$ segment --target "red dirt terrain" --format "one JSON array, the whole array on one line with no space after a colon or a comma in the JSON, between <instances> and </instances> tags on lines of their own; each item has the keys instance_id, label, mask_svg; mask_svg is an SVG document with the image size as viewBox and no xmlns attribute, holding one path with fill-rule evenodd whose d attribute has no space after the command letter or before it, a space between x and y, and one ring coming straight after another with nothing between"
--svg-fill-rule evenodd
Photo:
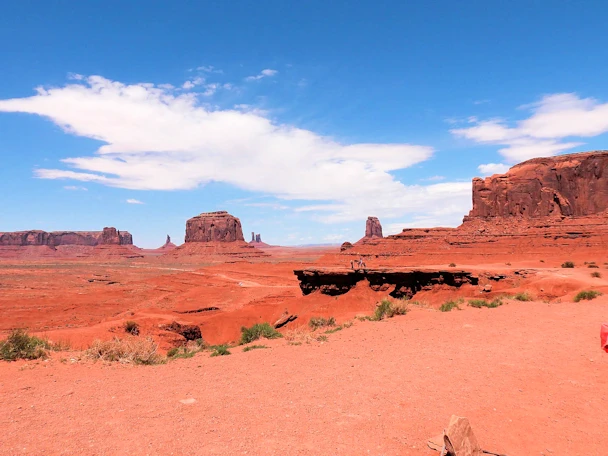
<instances>
[{"instance_id":1,"label":"red dirt terrain","mask_svg":"<svg viewBox=\"0 0 608 456\"><path fill-rule=\"evenodd\" d=\"M379 219L369 218L363 240L341 248L260 248L243 240L240 220L224 212L202 214L188 221L185 245L148 251L130 245L9 245L0 250L0 339L18 327L72 348L51 354L48 360L0 362L0 455L37 454L323 454L436 455L425 443L446 428L451 415L467 416L483 449L510 455L600 455L608 445L608 356L599 345L600 325L608 320L608 217L604 199L590 196L602 193L607 185L608 152L598 152L527 162L502 175L474 182L473 209L461 227L409 230L383 239ZM91 361L82 352L97 339L152 337L161 353L186 343L185 337L168 329L174 323L197 326L207 344L233 343L230 356L211 357L209 350L153 367ZM279 330L285 338L252 342L268 347L247 352L237 344L242 326L287 321ZM364 321L384 298L408 308L408 314L380 321ZM335 317L342 330L308 329L311 317ZM499 308L477 308L466 305L470 299L501 300ZM592 300L573 301L576 294L586 289L604 293ZM123 327L128 320L139 324L140 335L128 336ZM459 310L440 312L439 307L447 301L458 301ZM352 270L350 262L363 256L366 268ZM515 300L517 293L526 293L532 301ZM564 178L576 182L564 190ZM573 269L559 266L573 260Z\"/></svg>"}]
</instances>

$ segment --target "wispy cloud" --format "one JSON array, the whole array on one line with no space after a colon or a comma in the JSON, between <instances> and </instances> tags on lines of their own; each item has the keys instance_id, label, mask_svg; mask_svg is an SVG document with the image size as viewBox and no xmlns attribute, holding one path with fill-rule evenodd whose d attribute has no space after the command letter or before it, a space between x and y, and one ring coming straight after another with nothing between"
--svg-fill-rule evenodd
<instances>
[{"instance_id":1,"label":"wispy cloud","mask_svg":"<svg viewBox=\"0 0 608 456\"><path fill-rule=\"evenodd\" d=\"M467 182L448 182L429 185L404 185L390 173L423 162L433 155L432 147L404 143L392 144L344 144L292 125L278 124L256 112L244 112L232 109L210 109L198 102L198 93L173 91L149 84L125 84L98 76L92 76L57 88L39 88L34 96L0 101L0 111L33 113L47 118L70 134L105 142L94 155L66 158L61 161L66 167L34 170L35 176L47 179L69 179L128 189L147 190L193 189L210 182L221 182L248 191L263 193L280 199L313 202L307 206L315 218L327 222L359 220L372 213L381 217L399 217L409 214L424 214L437 205L470 205L471 185Z\"/></svg>"},{"instance_id":2,"label":"wispy cloud","mask_svg":"<svg viewBox=\"0 0 608 456\"><path fill-rule=\"evenodd\" d=\"M481 99L483 100L479 100L473 101L473 104L477 105L486 104L490 102L492 100L486 99Z\"/></svg>"},{"instance_id":3,"label":"wispy cloud","mask_svg":"<svg viewBox=\"0 0 608 456\"><path fill-rule=\"evenodd\" d=\"M566 138L579 138L592 137L608 132L608 103L601 103L592 98L581 98L573 93L560 93L545 96L539 101L519 108L531 111L532 115L511 125L504 119L491 119L477 122L473 127L450 130L453 134L483 144L506 145L498 151L508 163L515 163L535 157L555 155L583 144L580 140L566 140Z\"/></svg>"},{"instance_id":4,"label":"wispy cloud","mask_svg":"<svg viewBox=\"0 0 608 456\"><path fill-rule=\"evenodd\" d=\"M278 72L277 70L271 69L263 69L258 75L250 76L246 77L245 80L248 81L253 81L262 79L267 77L271 77L275 76Z\"/></svg>"},{"instance_id":5,"label":"wispy cloud","mask_svg":"<svg viewBox=\"0 0 608 456\"><path fill-rule=\"evenodd\" d=\"M223 70L215 68L214 66L200 66L195 69L198 71L199 71L207 73L212 73L223 74Z\"/></svg>"},{"instance_id":6,"label":"wispy cloud","mask_svg":"<svg viewBox=\"0 0 608 456\"><path fill-rule=\"evenodd\" d=\"M432 176L427 178L419 179L422 181L429 181L433 182L441 181L446 179L445 176L437 175Z\"/></svg>"},{"instance_id":7,"label":"wispy cloud","mask_svg":"<svg viewBox=\"0 0 608 456\"><path fill-rule=\"evenodd\" d=\"M131 204L144 204L143 202L136 199L128 199L127 198L126 203Z\"/></svg>"},{"instance_id":8,"label":"wispy cloud","mask_svg":"<svg viewBox=\"0 0 608 456\"><path fill-rule=\"evenodd\" d=\"M510 166L505 164L499 163L489 163L487 164L483 164L478 166L478 170L482 173L483 176L487 176L495 174L504 174L509 170Z\"/></svg>"},{"instance_id":9,"label":"wispy cloud","mask_svg":"<svg viewBox=\"0 0 608 456\"><path fill-rule=\"evenodd\" d=\"M81 186L75 186L70 185L62 187L66 190L73 191L87 191L89 190L85 187Z\"/></svg>"}]
</instances>

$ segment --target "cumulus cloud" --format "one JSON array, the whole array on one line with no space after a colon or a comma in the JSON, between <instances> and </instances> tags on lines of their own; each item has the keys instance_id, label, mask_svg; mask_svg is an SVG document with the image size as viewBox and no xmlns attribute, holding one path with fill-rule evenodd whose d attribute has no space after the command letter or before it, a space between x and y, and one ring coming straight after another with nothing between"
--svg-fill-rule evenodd
<instances>
[{"instance_id":1,"label":"cumulus cloud","mask_svg":"<svg viewBox=\"0 0 608 456\"><path fill-rule=\"evenodd\" d=\"M504 174L509 170L510 166L506 164L500 163L490 163L488 164L482 164L478 166L478 170L485 176L496 174Z\"/></svg>"},{"instance_id":2,"label":"cumulus cloud","mask_svg":"<svg viewBox=\"0 0 608 456\"><path fill-rule=\"evenodd\" d=\"M126 203L131 204L144 204L143 202L136 199L128 199L127 198Z\"/></svg>"},{"instance_id":3,"label":"cumulus cloud","mask_svg":"<svg viewBox=\"0 0 608 456\"><path fill-rule=\"evenodd\" d=\"M580 141L566 138L577 138L592 137L608 132L608 103L601 103L592 98L580 98L574 93L560 93L545 96L539 101L520 108L533 112L531 116L510 126L505 119L493 119L474 122L476 126L450 130L455 135L469 139L479 143L505 145L499 152L510 164L540 156L551 156L582 145Z\"/></svg>"},{"instance_id":4,"label":"cumulus cloud","mask_svg":"<svg viewBox=\"0 0 608 456\"><path fill-rule=\"evenodd\" d=\"M248 81L253 81L262 79L266 77L271 77L275 76L278 72L277 70L271 69L264 69L258 75L250 76L246 77L248 78L244 78Z\"/></svg>"},{"instance_id":5,"label":"cumulus cloud","mask_svg":"<svg viewBox=\"0 0 608 456\"><path fill-rule=\"evenodd\" d=\"M454 204L470 206L470 183L440 183L428 186L404 185L390 173L422 162L432 157L433 149L426 146L406 144L344 144L291 125L277 124L259 113L230 109L211 109L199 102L199 93L180 93L149 84L123 84L97 75L57 88L38 88L35 96L0 101L0 111L36 114L50 119L67 133L104 142L95 154L62 159L63 167L34 170L36 177L48 179L68 179L136 190L178 190L193 189L210 182L222 182L244 190L272 195L282 200L304 200L307 206L301 210L314 211L323 222L358 220L372 213L381 216L399 217L409 213L427 213L430 207Z\"/></svg>"}]
</instances>

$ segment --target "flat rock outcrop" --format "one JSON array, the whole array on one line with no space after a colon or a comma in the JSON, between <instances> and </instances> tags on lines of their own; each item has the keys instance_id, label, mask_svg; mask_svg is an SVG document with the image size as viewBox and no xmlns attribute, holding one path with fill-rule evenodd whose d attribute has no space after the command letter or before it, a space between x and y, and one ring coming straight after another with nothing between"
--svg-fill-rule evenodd
<instances>
[{"instance_id":1,"label":"flat rock outcrop","mask_svg":"<svg viewBox=\"0 0 608 456\"><path fill-rule=\"evenodd\" d=\"M381 223L377 217L371 217L367 217L366 226L365 238L382 238L383 236Z\"/></svg>"},{"instance_id":2,"label":"flat rock outcrop","mask_svg":"<svg viewBox=\"0 0 608 456\"><path fill-rule=\"evenodd\" d=\"M501 218L518 217L533 219L563 217L576 217L593 215L608 210L608 151L592 152L534 159L526 161L511 168L506 174L493 176L483 179L477 178L473 180L473 208L465 221L471 218L486 218L497 217Z\"/></svg>"},{"instance_id":3,"label":"flat rock outcrop","mask_svg":"<svg viewBox=\"0 0 608 456\"><path fill-rule=\"evenodd\" d=\"M63 231L49 232L38 230L0 233L0 246L44 246L53 247L70 245L85 246L112 245L133 245L132 235L128 232L124 231L119 231L112 227L107 227L100 231Z\"/></svg>"},{"instance_id":4,"label":"flat rock outcrop","mask_svg":"<svg viewBox=\"0 0 608 456\"><path fill-rule=\"evenodd\" d=\"M185 243L202 242L229 242L244 241L242 229L240 220L225 211L218 211L216 212L203 213L188 220L186 225Z\"/></svg>"}]
</instances>

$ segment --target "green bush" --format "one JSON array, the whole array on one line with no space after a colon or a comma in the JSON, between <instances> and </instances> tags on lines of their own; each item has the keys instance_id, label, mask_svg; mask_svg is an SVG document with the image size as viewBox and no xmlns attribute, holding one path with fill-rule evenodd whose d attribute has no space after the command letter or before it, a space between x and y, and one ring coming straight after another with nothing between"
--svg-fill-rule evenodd
<instances>
[{"instance_id":1,"label":"green bush","mask_svg":"<svg viewBox=\"0 0 608 456\"><path fill-rule=\"evenodd\" d=\"M10 333L6 340L0 342L0 360L13 361L20 359L33 360L33 359L46 358L48 355L48 351L52 348L49 341L30 335L24 330L20 329L16 329Z\"/></svg>"},{"instance_id":2,"label":"green bush","mask_svg":"<svg viewBox=\"0 0 608 456\"><path fill-rule=\"evenodd\" d=\"M336 325L336 321L334 317L333 316L328 318L327 319L322 317L314 317L310 319L309 324L310 328L314 330L315 330L321 327L334 326Z\"/></svg>"},{"instance_id":3,"label":"green bush","mask_svg":"<svg viewBox=\"0 0 608 456\"><path fill-rule=\"evenodd\" d=\"M280 333L272 326L268 323L259 323L254 325L250 328L242 327L241 330L241 335L240 344L243 345L252 342L261 338L272 339L283 337Z\"/></svg>"},{"instance_id":4,"label":"green bush","mask_svg":"<svg viewBox=\"0 0 608 456\"><path fill-rule=\"evenodd\" d=\"M575 264L571 261L566 261L560 266L563 268L574 268L575 266Z\"/></svg>"},{"instance_id":5,"label":"green bush","mask_svg":"<svg viewBox=\"0 0 608 456\"><path fill-rule=\"evenodd\" d=\"M527 292L521 292L516 294L511 298L518 301L528 302L533 300L533 297Z\"/></svg>"},{"instance_id":6,"label":"green bush","mask_svg":"<svg viewBox=\"0 0 608 456\"><path fill-rule=\"evenodd\" d=\"M232 353L227 349L229 349L229 345L223 344L225 345L220 345L209 347L213 350L210 356L212 357L229 355Z\"/></svg>"},{"instance_id":7,"label":"green bush","mask_svg":"<svg viewBox=\"0 0 608 456\"><path fill-rule=\"evenodd\" d=\"M469 301L468 305L475 308L487 307L488 308L495 308L501 306L503 303L501 299L496 297L493 301L488 301L484 299L474 299Z\"/></svg>"},{"instance_id":8,"label":"green bush","mask_svg":"<svg viewBox=\"0 0 608 456\"><path fill-rule=\"evenodd\" d=\"M383 299L377 306L375 310L374 314L372 318L373 321L379 321L385 318L391 318L397 315L405 315L408 310L406 305L395 305L387 299Z\"/></svg>"},{"instance_id":9,"label":"green bush","mask_svg":"<svg viewBox=\"0 0 608 456\"><path fill-rule=\"evenodd\" d=\"M464 301L461 299L459 299L455 301L454 300L448 301L446 302L441 305L439 310L442 312L448 312L454 309L455 308L459 310L461 310L460 309L459 305Z\"/></svg>"},{"instance_id":10,"label":"green bush","mask_svg":"<svg viewBox=\"0 0 608 456\"><path fill-rule=\"evenodd\" d=\"M596 298L597 297L602 295L602 293L594 290L588 290L586 291L582 291L577 294L574 298L574 302L579 302L582 300L591 300Z\"/></svg>"}]
</instances>

